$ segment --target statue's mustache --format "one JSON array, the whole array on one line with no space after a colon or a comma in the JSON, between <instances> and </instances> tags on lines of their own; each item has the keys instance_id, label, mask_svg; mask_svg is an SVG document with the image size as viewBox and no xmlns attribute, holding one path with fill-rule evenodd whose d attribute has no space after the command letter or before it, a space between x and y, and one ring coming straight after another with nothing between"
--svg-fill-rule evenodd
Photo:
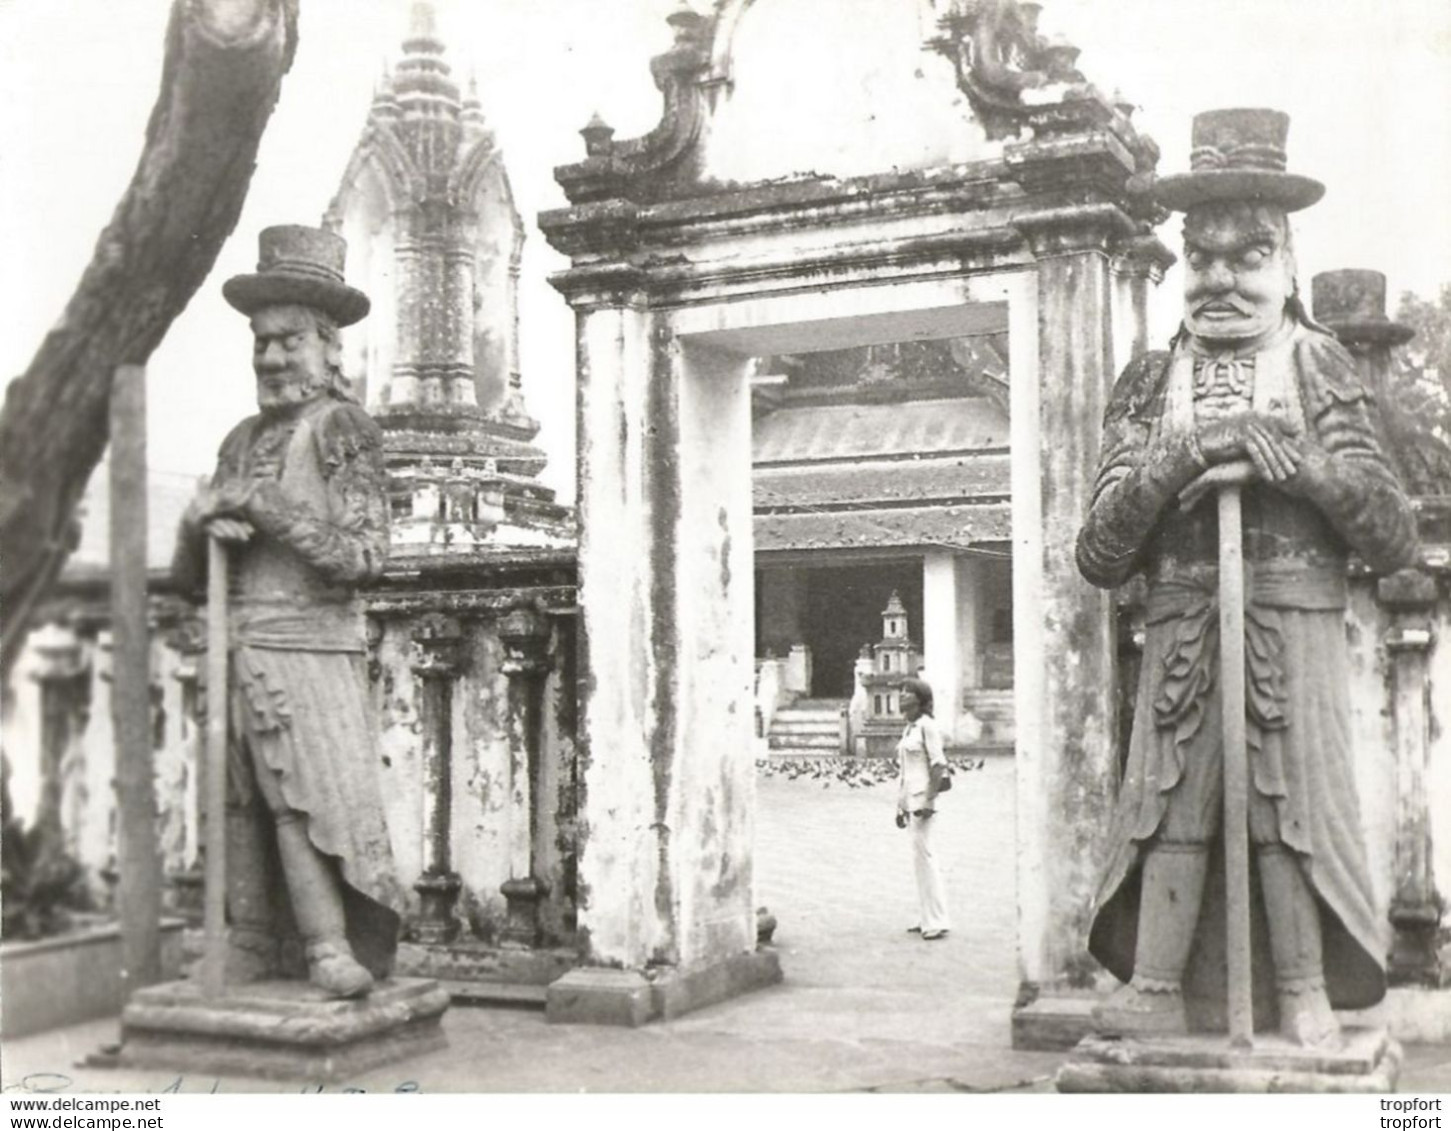
<instances>
[{"instance_id":1,"label":"statue's mustache","mask_svg":"<svg viewBox=\"0 0 1451 1131\"><path fill-rule=\"evenodd\" d=\"M1254 313L1254 308L1231 292L1209 292L1201 291L1190 295L1190 302L1197 313L1210 307L1228 307L1237 313L1246 315Z\"/></svg>"}]
</instances>

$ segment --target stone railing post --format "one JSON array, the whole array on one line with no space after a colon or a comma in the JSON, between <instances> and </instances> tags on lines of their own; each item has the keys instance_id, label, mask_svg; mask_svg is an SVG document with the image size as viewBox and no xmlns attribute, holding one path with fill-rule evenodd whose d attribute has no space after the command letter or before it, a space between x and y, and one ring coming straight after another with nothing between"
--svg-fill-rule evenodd
<instances>
[{"instance_id":1,"label":"stone railing post","mask_svg":"<svg viewBox=\"0 0 1451 1131\"><path fill-rule=\"evenodd\" d=\"M499 622L498 633L505 654L501 667L509 682L510 797L512 812L509 841L510 877L500 886L507 903L507 918L502 934L504 944L533 947L541 942L539 905L550 889L537 874L535 844L541 756L540 722L544 680L551 668L549 646L551 633L548 619L535 604L524 602L513 606Z\"/></svg>"},{"instance_id":2,"label":"stone railing post","mask_svg":"<svg viewBox=\"0 0 1451 1131\"><path fill-rule=\"evenodd\" d=\"M459 923L453 912L462 881L451 865L452 749L453 684L465 664L465 642L460 624L452 618L432 612L419 619L412 631L413 654L410 666L420 682L420 715L422 730L424 870L413 886L421 898L421 913L416 928L416 938L425 944L448 943L459 933Z\"/></svg>"},{"instance_id":3,"label":"stone railing post","mask_svg":"<svg viewBox=\"0 0 1451 1131\"><path fill-rule=\"evenodd\" d=\"M1396 762L1397 797L1395 853L1395 885L1389 913L1394 935L1387 973L1392 984L1447 985L1448 975L1438 947L1440 905L1432 868L1427 770L1431 737L1428 662L1435 640L1433 619L1437 596L1435 579L1419 570L1408 569L1379 580L1377 588L1377 601L1391 613L1392 623L1384 638L1392 671L1392 713Z\"/></svg>"}]
</instances>

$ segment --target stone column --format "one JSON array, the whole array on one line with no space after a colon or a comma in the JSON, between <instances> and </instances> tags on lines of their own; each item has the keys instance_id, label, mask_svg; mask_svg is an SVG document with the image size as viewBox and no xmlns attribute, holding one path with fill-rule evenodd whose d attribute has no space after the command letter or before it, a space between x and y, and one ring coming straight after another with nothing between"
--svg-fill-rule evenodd
<instances>
[{"instance_id":1,"label":"stone column","mask_svg":"<svg viewBox=\"0 0 1451 1131\"><path fill-rule=\"evenodd\" d=\"M1037 582L1015 600L1018 832L1019 951L1022 983L1014 1015L1013 1044L1021 1048L1066 1047L1084 1034L1100 969L1086 949L1101 847L1108 828L1116 785L1115 718L1116 642L1109 595L1082 580L1075 561L1076 535L1088 508L1098 457L1102 416L1114 375L1110 259L1114 239L1135 234L1131 221L1111 205L1094 205L1045 211L1015 220L1037 259L1037 442L1025 458L1038 457L1036 492L1032 499L1014 501L1015 550L1023 552L1018 529L1021 509L1036 507L1037 537L1026 545L1038 561L1015 561L1015 585ZM1014 401L1014 449L1023 438ZM1014 470L1015 497L1022 477Z\"/></svg>"},{"instance_id":2,"label":"stone column","mask_svg":"<svg viewBox=\"0 0 1451 1131\"><path fill-rule=\"evenodd\" d=\"M1392 984L1417 984L1441 988L1451 983L1451 974L1440 944L1440 898L1432 869L1430 808L1427 782L1431 735L1430 683L1427 660L1435 643L1434 623L1437 595L1435 579L1413 568L1379 579L1376 598L1392 615L1392 625L1384 638L1392 669L1392 719L1394 724L1397 790L1395 860L1396 884L1389 913L1394 935L1387 973Z\"/></svg>"},{"instance_id":3,"label":"stone column","mask_svg":"<svg viewBox=\"0 0 1451 1131\"><path fill-rule=\"evenodd\" d=\"M922 634L924 667L934 692L936 717L948 743L957 740L957 724L961 709L963 681L959 609L963 598L958 588L957 555L951 552L931 552L923 556L923 617Z\"/></svg>"},{"instance_id":4,"label":"stone column","mask_svg":"<svg viewBox=\"0 0 1451 1131\"><path fill-rule=\"evenodd\" d=\"M453 909L461 888L461 879L451 866L452 746L453 684L463 668L465 643L461 626L450 617L432 612L419 619L412 632L413 655L410 667L419 680L420 708L419 712L422 734L424 868L413 889L420 894L422 906L416 932L418 940L426 944L447 943L457 936L460 926Z\"/></svg>"},{"instance_id":5,"label":"stone column","mask_svg":"<svg viewBox=\"0 0 1451 1131\"><path fill-rule=\"evenodd\" d=\"M31 826L57 851L63 850L64 823L62 817L63 774L67 752L83 727L88 709L90 671L76 633L70 628L52 624L36 630L30 639L38 660L31 677L39 684L40 720L40 796Z\"/></svg>"},{"instance_id":6,"label":"stone column","mask_svg":"<svg viewBox=\"0 0 1451 1131\"><path fill-rule=\"evenodd\" d=\"M550 889L537 875L535 841L538 819L540 768L540 708L544 680L551 667L548 651L550 631L547 619L537 607L526 603L514 606L501 621L498 629L505 656L501 666L509 682L510 813L511 817L509 838L510 878L500 886L507 903L507 919L502 938L506 944L533 947L540 944L539 904Z\"/></svg>"},{"instance_id":7,"label":"stone column","mask_svg":"<svg viewBox=\"0 0 1451 1131\"><path fill-rule=\"evenodd\" d=\"M420 330L424 323L422 310L423 256L419 231L422 221L418 208L414 206L395 212L397 236L394 252L396 274L395 305L396 346L393 367L381 400L388 407L416 404L420 398L419 378L422 359L421 353Z\"/></svg>"},{"instance_id":8,"label":"stone column","mask_svg":"<svg viewBox=\"0 0 1451 1131\"><path fill-rule=\"evenodd\" d=\"M1319 273L1312 280L1312 305L1314 318L1331 330L1355 358L1363 380L1372 394L1384 404L1391 393L1391 348L1407 342L1416 335L1414 328L1391 320L1386 316L1386 278L1382 273L1371 270L1344 269Z\"/></svg>"},{"instance_id":9,"label":"stone column","mask_svg":"<svg viewBox=\"0 0 1451 1131\"><path fill-rule=\"evenodd\" d=\"M1161 282L1167 270L1178 258L1156 236L1142 235L1125 242L1117 251L1112 262L1114 282L1114 370L1121 370L1130 361L1148 351L1148 299L1150 286Z\"/></svg>"},{"instance_id":10,"label":"stone column","mask_svg":"<svg viewBox=\"0 0 1451 1131\"><path fill-rule=\"evenodd\" d=\"M745 358L687 347L673 337L668 319L628 295L588 306L576 295L579 342L579 580L584 642L581 703L583 732L579 926L586 964L550 985L546 1009L551 1020L638 1024L654 1016L670 1016L780 977L774 953L757 954L752 888L754 765L752 754L753 582L749 399Z\"/></svg>"}]
</instances>

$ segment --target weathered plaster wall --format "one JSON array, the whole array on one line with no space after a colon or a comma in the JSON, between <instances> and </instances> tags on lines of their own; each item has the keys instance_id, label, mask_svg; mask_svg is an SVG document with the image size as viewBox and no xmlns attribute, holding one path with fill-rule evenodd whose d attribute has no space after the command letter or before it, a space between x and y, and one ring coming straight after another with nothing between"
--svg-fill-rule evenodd
<instances>
[{"instance_id":1,"label":"weathered plaster wall","mask_svg":"<svg viewBox=\"0 0 1451 1131\"><path fill-rule=\"evenodd\" d=\"M574 736L561 733L559 703L561 693L573 694L558 663L545 682L541 715L541 787L534 799L514 764L509 741L510 713L509 678L502 668L503 650L492 619L465 620L464 666L452 686L451 830L449 862L463 884L456 911L472 934L492 942L505 921L505 902L499 887L508 879L530 874L531 840L539 850L533 862L539 878L550 885L550 931L559 933L568 916L560 903L570 886L565 875L568 854L557 843L562 788L570 784ZM424 870L426 772L422 763L421 677L412 670L412 624L407 618L387 618L372 658L374 703L378 711L382 752L381 782L398 874L407 890ZM569 642L568 634L555 633L555 647ZM418 912L417 897L410 897L410 910Z\"/></svg>"},{"instance_id":2,"label":"weathered plaster wall","mask_svg":"<svg viewBox=\"0 0 1451 1131\"><path fill-rule=\"evenodd\" d=\"M955 83L953 67L945 57L922 49L924 41L937 32L933 5L923 0L774 0L749 6L716 48L731 80L718 96L702 142L704 177L742 183L808 173L843 176L932 167L992 156L1001 146L987 141Z\"/></svg>"}]
</instances>

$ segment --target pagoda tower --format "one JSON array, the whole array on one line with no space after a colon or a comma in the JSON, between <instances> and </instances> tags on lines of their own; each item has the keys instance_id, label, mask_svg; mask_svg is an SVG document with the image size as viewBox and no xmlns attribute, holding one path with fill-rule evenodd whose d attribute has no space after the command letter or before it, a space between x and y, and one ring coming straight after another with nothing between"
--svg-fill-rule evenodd
<instances>
[{"instance_id":1,"label":"pagoda tower","mask_svg":"<svg viewBox=\"0 0 1451 1131\"><path fill-rule=\"evenodd\" d=\"M400 60L379 82L364 130L323 223L348 240L348 279L374 301L372 315L345 335L345 370L384 432L392 495L394 553L456 553L478 547L561 547L573 543L569 512L537 478L547 463L545 453L533 443L540 427L525 408L518 362L518 282L524 232L496 141L487 125L472 80L463 95L447 61L430 0L414 0Z\"/></svg>"}]
</instances>

